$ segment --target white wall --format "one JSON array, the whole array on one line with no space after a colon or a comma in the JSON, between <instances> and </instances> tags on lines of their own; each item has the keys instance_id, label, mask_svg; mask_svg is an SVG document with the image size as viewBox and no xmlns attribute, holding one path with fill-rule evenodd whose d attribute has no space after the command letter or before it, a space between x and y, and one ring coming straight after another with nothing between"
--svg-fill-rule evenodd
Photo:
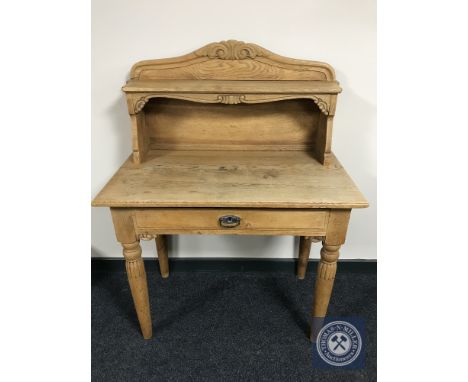
<instances>
[{"instance_id":1,"label":"white wall","mask_svg":"<svg viewBox=\"0 0 468 382\"><path fill-rule=\"evenodd\" d=\"M276 53L289 57L325 61L333 66L343 89L339 96L334 126L333 150L371 204L371 208L353 210L346 244L342 249L342 258L357 258L374 259L376 255L376 30L376 10L374 0L252 0L248 1L204 0L193 1L183 0L160 1L148 0L129 1L119 0L93 0L92 6L92 197L96 195L131 152L129 119L124 96L120 89L127 79L132 64L139 60L177 56L190 52L208 43L228 39L235 39L258 44ZM207 256L222 257L280 257L289 258L297 256L297 240L291 237L204 236L177 236L172 238L170 256L185 257ZM109 210L105 208L92 208L92 256L107 257L121 257L121 249L115 239ZM154 243L143 242L144 256L154 256ZM315 245L311 256L318 257L319 245Z\"/></svg>"}]
</instances>

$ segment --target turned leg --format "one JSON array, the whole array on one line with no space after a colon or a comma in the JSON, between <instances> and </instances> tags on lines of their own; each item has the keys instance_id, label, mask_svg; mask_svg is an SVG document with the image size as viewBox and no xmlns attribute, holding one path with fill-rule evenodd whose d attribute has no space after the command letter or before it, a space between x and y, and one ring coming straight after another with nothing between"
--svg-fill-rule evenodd
<instances>
[{"instance_id":1,"label":"turned leg","mask_svg":"<svg viewBox=\"0 0 468 382\"><path fill-rule=\"evenodd\" d=\"M168 258L166 242L166 236L164 235L157 235L155 239L156 243L157 253L160 268L161 276L166 279L169 275L169 269Z\"/></svg>"},{"instance_id":2,"label":"turned leg","mask_svg":"<svg viewBox=\"0 0 468 382\"><path fill-rule=\"evenodd\" d=\"M315 287L314 298L312 313L312 319L310 335L311 340L315 342L317 336L323 325L331 296L337 268L337 262L339 255L339 250L340 246L327 245L324 241L320 254L321 258L318 265Z\"/></svg>"},{"instance_id":3,"label":"turned leg","mask_svg":"<svg viewBox=\"0 0 468 382\"><path fill-rule=\"evenodd\" d=\"M306 272L310 253L312 241L312 237L306 236L301 236L299 246L299 252L297 268L297 277L304 280Z\"/></svg>"},{"instance_id":4,"label":"turned leg","mask_svg":"<svg viewBox=\"0 0 468 382\"><path fill-rule=\"evenodd\" d=\"M132 243L122 243L128 280L130 287L137 315L143 336L146 340L152 337L152 323L150 313L150 309L146 274L143 261L141 255L142 251L138 240Z\"/></svg>"},{"instance_id":5,"label":"turned leg","mask_svg":"<svg viewBox=\"0 0 468 382\"><path fill-rule=\"evenodd\" d=\"M111 208L111 211L117 240L122 244L126 267L127 274L132 296L141 330L144 338L148 339L152 337L152 323L151 318L146 274L142 257L141 256L142 251L138 240L134 230L133 219L129 210L124 208Z\"/></svg>"},{"instance_id":6,"label":"turned leg","mask_svg":"<svg viewBox=\"0 0 468 382\"><path fill-rule=\"evenodd\" d=\"M350 210L331 210L327 230L327 235L323 241L323 245L320 254L320 260L318 266L315 286L314 299L312 313L311 338L314 341L322 326L324 318L326 315L332 292L335 277L337 269L337 261L339 257L339 249L344 242L350 215Z\"/></svg>"},{"instance_id":7,"label":"turned leg","mask_svg":"<svg viewBox=\"0 0 468 382\"><path fill-rule=\"evenodd\" d=\"M320 253L321 258L318 265L315 287L314 301L313 306L313 317L324 317L326 314L332 291L337 268L337 262L339 255L339 250L340 246L334 246L324 243Z\"/></svg>"}]
</instances>

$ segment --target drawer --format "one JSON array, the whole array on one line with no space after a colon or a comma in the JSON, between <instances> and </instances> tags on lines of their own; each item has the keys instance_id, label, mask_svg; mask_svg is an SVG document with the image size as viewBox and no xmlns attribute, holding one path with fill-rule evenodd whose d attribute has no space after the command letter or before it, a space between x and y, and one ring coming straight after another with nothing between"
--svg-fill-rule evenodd
<instances>
[{"instance_id":1,"label":"drawer","mask_svg":"<svg viewBox=\"0 0 468 382\"><path fill-rule=\"evenodd\" d=\"M149 233L203 233L226 234L257 234L261 235L268 234L276 235L280 234L325 236L329 213L329 209L233 209L211 208L151 208L149 209L137 209L134 213L134 219L135 229L138 234Z\"/></svg>"}]
</instances>

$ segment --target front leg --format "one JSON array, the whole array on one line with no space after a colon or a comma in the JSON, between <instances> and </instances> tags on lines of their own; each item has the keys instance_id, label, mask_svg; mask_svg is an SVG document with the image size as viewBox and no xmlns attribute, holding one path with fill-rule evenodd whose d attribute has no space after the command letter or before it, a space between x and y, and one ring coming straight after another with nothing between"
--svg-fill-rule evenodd
<instances>
[{"instance_id":1,"label":"front leg","mask_svg":"<svg viewBox=\"0 0 468 382\"><path fill-rule=\"evenodd\" d=\"M320 253L321 258L318 266L316 278L314 298L312 313L311 338L314 341L321 328L324 318L326 315L331 296L337 268L337 261L339 257L339 250L345 239L351 210L331 210L328 224L326 237L323 241L323 246Z\"/></svg>"},{"instance_id":2,"label":"front leg","mask_svg":"<svg viewBox=\"0 0 468 382\"><path fill-rule=\"evenodd\" d=\"M332 291L337 268L337 262L339 255L340 245L329 245L324 241L320 254L321 258L318 265L315 288L315 292L313 308L313 317L324 317L326 314Z\"/></svg>"},{"instance_id":3,"label":"front leg","mask_svg":"<svg viewBox=\"0 0 468 382\"><path fill-rule=\"evenodd\" d=\"M151 318L146 274L143 260L141 256L142 251L139 241L137 241L130 243L122 243L128 280L130 287L133 300L141 330L144 338L149 340L152 336L152 323Z\"/></svg>"},{"instance_id":4,"label":"front leg","mask_svg":"<svg viewBox=\"0 0 468 382\"><path fill-rule=\"evenodd\" d=\"M118 241L122 244L125 261L128 280L130 287L133 300L141 330L144 338L148 339L152 337L152 323L151 318L146 274L142 256L142 252L141 247L134 230L133 221L129 210L121 208L111 208L115 231Z\"/></svg>"}]
</instances>

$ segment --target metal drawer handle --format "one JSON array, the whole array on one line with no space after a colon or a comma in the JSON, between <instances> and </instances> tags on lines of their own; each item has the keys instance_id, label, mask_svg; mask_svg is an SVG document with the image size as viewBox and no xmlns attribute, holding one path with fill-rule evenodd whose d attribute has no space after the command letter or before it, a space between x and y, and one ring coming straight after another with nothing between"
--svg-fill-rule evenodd
<instances>
[{"instance_id":1,"label":"metal drawer handle","mask_svg":"<svg viewBox=\"0 0 468 382\"><path fill-rule=\"evenodd\" d=\"M233 215L226 215L219 218L219 223L222 227L229 228L233 228L239 225L241 220L240 217Z\"/></svg>"}]
</instances>

